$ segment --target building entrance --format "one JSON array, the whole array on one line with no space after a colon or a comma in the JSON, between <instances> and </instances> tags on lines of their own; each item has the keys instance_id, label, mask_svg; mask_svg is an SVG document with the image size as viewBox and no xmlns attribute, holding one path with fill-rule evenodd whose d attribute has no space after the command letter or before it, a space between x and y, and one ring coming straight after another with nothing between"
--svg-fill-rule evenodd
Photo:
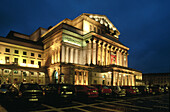
<instances>
[{"instance_id":1,"label":"building entrance","mask_svg":"<svg viewBox=\"0 0 170 112\"><path fill-rule=\"evenodd\" d=\"M58 82L58 72L55 70L54 69L53 76L53 80L56 85Z\"/></svg>"}]
</instances>

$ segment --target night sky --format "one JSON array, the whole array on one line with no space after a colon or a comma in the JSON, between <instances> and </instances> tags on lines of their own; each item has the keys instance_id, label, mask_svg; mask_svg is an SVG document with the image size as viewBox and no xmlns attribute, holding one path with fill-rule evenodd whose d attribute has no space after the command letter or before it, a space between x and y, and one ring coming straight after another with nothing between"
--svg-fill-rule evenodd
<instances>
[{"instance_id":1,"label":"night sky","mask_svg":"<svg viewBox=\"0 0 170 112\"><path fill-rule=\"evenodd\" d=\"M0 36L5 37L8 33L11 30L25 34L29 35L33 33L34 31L40 27L47 28L55 25L61 21L66 18L73 19L83 13L88 13L106 15L109 19L115 26L120 32L120 41L125 45L130 48L129 53L129 67L138 70L143 72L141 73L161 73L170 72L170 18L170 0L0 0Z\"/></svg>"}]
</instances>

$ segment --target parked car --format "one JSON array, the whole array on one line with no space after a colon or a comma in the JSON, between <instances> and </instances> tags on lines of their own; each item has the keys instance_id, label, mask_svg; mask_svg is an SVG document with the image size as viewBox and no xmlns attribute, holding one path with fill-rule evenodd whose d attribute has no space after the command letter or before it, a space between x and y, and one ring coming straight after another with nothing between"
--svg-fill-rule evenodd
<instances>
[{"instance_id":1,"label":"parked car","mask_svg":"<svg viewBox=\"0 0 170 112\"><path fill-rule=\"evenodd\" d=\"M139 87L135 86L131 86L134 87L135 87L136 91L136 95L140 95L141 94L141 90L140 92Z\"/></svg>"},{"instance_id":2,"label":"parked car","mask_svg":"<svg viewBox=\"0 0 170 112\"><path fill-rule=\"evenodd\" d=\"M162 88L159 86L149 86L150 92L150 94L154 95L157 94L161 94L162 92Z\"/></svg>"},{"instance_id":3,"label":"parked car","mask_svg":"<svg viewBox=\"0 0 170 112\"><path fill-rule=\"evenodd\" d=\"M138 87L139 92L143 95L149 94L149 88L146 86L136 86L137 89Z\"/></svg>"},{"instance_id":4,"label":"parked car","mask_svg":"<svg viewBox=\"0 0 170 112\"><path fill-rule=\"evenodd\" d=\"M168 93L169 91L168 86L163 86L164 90L164 93Z\"/></svg>"},{"instance_id":5,"label":"parked car","mask_svg":"<svg viewBox=\"0 0 170 112\"><path fill-rule=\"evenodd\" d=\"M97 98L99 96L98 89L92 86L82 85L75 85L76 93L77 97L86 98Z\"/></svg>"},{"instance_id":6,"label":"parked car","mask_svg":"<svg viewBox=\"0 0 170 112\"><path fill-rule=\"evenodd\" d=\"M42 89L38 84L28 83L21 83L20 87L19 88L19 100L23 102L37 102L42 103L43 99L43 93Z\"/></svg>"},{"instance_id":7,"label":"parked car","mask_svg":"<svg viewBox=\"0 0 170 112\"><path fill-rule=\"evenodd\" d=\"M67 100L71 101L75 96L75 90L74 85L68 84L48 84L46 87L45 91L45 95L46 99L51 99L55 101L67 101Z\"/></svg>"},{"instance_id":8,"label":"parked car","mask_svg":"<svg viewBox=\"0 0 170 112\"><path fill-rule=\"evenodd\" d=\"M112 90L109 86L98 84L93 84L90 86L93 86L97 88L98 90L99 96L106 96L104 97L109 96L112 94Z\"/></svg>"},{"instance_id":9,"label":"parked car","mask_svg":"<svg viewBox=\"0 0 170 112\"><path fill-rule=\"evenodd\" d=\"M132 86L121 86L121 89L125 89L126 91L126 96L136 95L136 87Z\"/></svg>"},{"instance_id":10,"label":"parked car","mask_svg":"<svg viewBox=\"0 0 170 112\"><path fill-rule=\"evenodd\" d=\"M125 89L121 89L120 86L110 86L110 87L112 90L112 95L115 97L121 97L126 96L126 90Z\"/></svg>"},{"instance_id":11,"label":"parked car","mask_svg":"<svg viewBox=\"0 0 170 112\"><path fill-rule=\"evenodd\" d=\"M18 91L17 87L14 86L16 85L10 84L2 84L0 90L0 99L4 101L8 101L6 102L10 101L14 101L18 96Z\"/></svg>"}]
</instances>

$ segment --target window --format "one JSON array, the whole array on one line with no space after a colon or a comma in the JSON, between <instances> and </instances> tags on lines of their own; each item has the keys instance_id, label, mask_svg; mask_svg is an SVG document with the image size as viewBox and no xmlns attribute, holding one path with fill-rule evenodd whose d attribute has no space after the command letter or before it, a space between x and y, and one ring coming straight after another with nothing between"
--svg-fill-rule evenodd
<instances>
[{"instance_id":1,"label":"window","mask_svg":"<svg viewBox=\"0 0 170 112\"><path fill-rule=\"evenodd\" d=\"M39 68L41 68L41 63L42 62L38 61Z\"/></svg>"},{"instance_id":2,"label":"window","mask_svg":"<svg viewBox=\"0 0 170 112\"><path fill-rule=\"evenodd\" d=\"M23 63L26 63L26 59L23 59Z\"/></svg>"},{"instance_id":3,"label":"window","mask_svg":"<svg viewBox=\"0 0 170 112\"><path fill-rule=\"evenodd\" d=\"M23 52L23 55L27 55L27 52Z\"/></svg>"},{"instance_id":4,"label":"window","mask_svg":"<svg viewBox=\"0 0 170 112\"><path fill-rule=\"evenodd\" d=\"M94 84L97 84L97 80L94 80Z\"/></svg>"},{"instance_id":5,"label":"window","mask_svg":"<svg viewBox=\"0 0 170 112\"><path fill-rule=\"evenodd\" d=\"M98 33L100 34L100 29L98 29Z\"/></svg>"},{"instance_id":6,"label":"window","mask_svg":"<svg viewBox=\"0 0 170 112\"><path fill-rule=\"evenodd\" d=\"M96 27L94 27L94 31L96 34Z\"/></svg>"},{"instance_id":7,"label":"window","mask_svg":"<svg viewBox=\"0 0 170 112\"><path fill-rule=\"evenodd\" d=\"M16 63L18 63L18 58L14 58L14 63L18 64Z\"/></svg>"},{"instance_id":8,"label":"window","mask_svg":"<svg viewBox=\"0 0 170 112\"><path fill-rule=\"evenodd\" d=\"M5 62L8 63L9 63L9 57L5 57Z\"/></svg>"},{"instance_id":9,"label":"window","mask_svg":"<svg viewBox=\"0 0 170 112\"><path fill-rule=\"evenodd\" d=\"M23 75L25 78L27 75L27 74L24 70Z\"/></svg>"},{"instance_id":10,"label":"window","mask_svg":"<svg viewBox=\"0 0 170 112\"><path fill-rule=\"evenodd\" d=\"M92 31L92 25L90 25L90 31Z\"/></svg>"},{"instance_id":11,"label":"window","mask_svg":"<svg viewBox=\"0 0 170 112\"><path fill-rule=\"evenodd\" d=\"M33 74L34 76L34 72L30 72L32 76Z\"/></svg>"},{"instance_id":12,"label":"window","mask_svg":"<svg viewBox=\"0 0 170 112\"><path fill-rule=\"evenodd\" d=\"M41 54L38 54L38 57L41 58Z\"/></svg>"},{"instance_id":13,"label":"window","mask_svg":"<svg viewBox=\"0 0 170 112\"><path fill-rule=\"evenodd\" d=\"M18 71L16 70L14 70L14 74L18 74Z\"/></svg>"},{"instance_id":14,"label":"window","mask_svg":"<svg viewBox=\"0 0 170 112\"><path fill-rule=\"evenodd\" d=\"M8 73L9 73L9 70L6 70L3 72Z\"/></svg>"},{"instance_id":15,"label":"window","mask_svg":"<svg viewBox=\"0 0 170 112\"><path fill-rule=\"evenodd\" d=\"M35 61L31 60L31 64L34 64L34 62Z\"/></svg>"},{"instance_id":16,"label":"window","mask_svg":"<svg viewBox=\"0 0 170 112\"><path fill-rule=\"evenodd\" d=\"M19 51L17 50L14 51L15 54L19 54Z\"/></svg>"},{"instance_id":17,"label":"window","mask_svg":"<svg viewBox=\"0 0 170 112\"><path fill-rule=\"evenodd\" d=\"M6 48L5 52L10 52L10 49Z\"/></svg>"},{"instance_id":18,"label":"window","mask_svg":"<svg viewBox=\"0 0 170 112\"><path fill-rule=\"evenodd\" d=\"M34 56L34 53L31 53L31 56Z\"/></svg>"}]
</instances>

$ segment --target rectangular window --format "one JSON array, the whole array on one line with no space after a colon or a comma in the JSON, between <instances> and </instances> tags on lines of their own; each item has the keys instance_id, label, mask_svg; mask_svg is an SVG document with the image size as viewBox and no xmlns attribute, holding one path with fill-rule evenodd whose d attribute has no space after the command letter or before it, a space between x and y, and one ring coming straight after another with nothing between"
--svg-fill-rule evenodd
<instances>
[{"instance_id":1,"label":"rectangular window","mask_svg":"<svg viewBox=\"0 0 170 112\"><path fill-rule=\"evenodd\" d=\"M92 31L92 25L90 25L90 31Z\"/></svg>"},{"instance_id":2,"label":"rectangular window","mask_svg":"<svg viewBox=\"0 0 170 112\"><path fill-rule=\"evenodd\" d=\"M41 58L41 54L38 54L38 57Z\"/></svg>"},{"instance_id":3,"label":"rectangular window","mask_svg":"<svg viewBox=\"0 0 170 112\"><path fill-rule=\"evenodd\" d=\"M94 80L94 84L97 84L97 80Z\"/></svg>"},{"instance_id":4,"label":"rectangular window","mask_svg":"<svg viewBox=\"0 0 170 112\"><path fill-rule=\"evenodd\" d=\"M31 56L34 56L34 53L31 53Z\"/></svg>"},{"instance_id":5,"label":"rectangular window","mask_svg":"<svg viewBox=\"0 0 170 112\"><path fill-rule=\"evenodd\" d=\"M34 72L30 72L32 76L33 74L34 76Z\"/></svg>"},{"instance_id":6,"label":"rectangular window","mask_svg":"<svg viewBox=\"0 0 170 112\"><path fill-rule=\"evenodd\" d=\"M6 48L5 52L10 52L10 49Z\"/></svg>"},{"instance_id":7,"label":"rectangular window","mask_svg":"<svg viewBox=\"0 0 170 112\"><path fill-rule=\"evenodd\" d=\"M42 62L38 61L39 68L41 68L41 63Z\"/></svg>"},{"instance_id":8,"label":"rectangular window","mask_svg":"<svg viewBox=\"0 0 170 112\"><path fill-rule=\"evenodd\" d=\"M10 61L9 62L9 57L5 57L5 63L9 63Z\"/></svg>"},{"instance_id":9,"label":"rectangular window","mask_svg":"<svg viewBox=\"0 0 170 112\"><path fill-rule=\"evenodd\" d=\"M35 61L31 60L31 64L34 64L34 62Z\"/></svg>"},{"instance_id":10,"label":"rectangular window","mask_svg":"<svg viewBox=\"0 0 170 112\"><path fill-rule=\"evenodd\" d=\"M94 31L96 34L96 27L94 27Z\"/></svg>"},{"instance_id":11,"label":"rectangular window","mask_svg":"<svg viewBox=\"0 0 170 112\"><path fill-rule=\"evenodd\" d=\"M19 51L17 50L14 51L15 54L19 54Z\"/></svg>"},{"instance_id":12,"label":"rectangular window","mask_svg":"<svg viewBox=\"0 0 170 112\"><path fill-rule=\"evenodd\" d=\"M27 64L26 63L26 59L23 59L23 63Z\"/></svg>"},{"instance_id":13,"label":"rectangular window","mask_svg":"<svg viewBox=\"0 0 170 112\"><path fill-rule=\"evenodd\" d=\"M18 58L14 58L14 63L17 64L18 64Z\"/></svg>"},{"instance_id":14,"label":"rectangular window","mask_svg":"<svg viewBox=\"0 0 170 112\"><path fill-rule=\"evenodd\" d=\"M14 70L14 74L18 74L18 71L16 70Z\"/></svg>"},{"instance_id":15,"label":"rectangular window","mask_svg":"<svg viewBox=\"0 0 170 112\"><path fill-rule=\"evenodd\" d=\"M8 73L9 73L9 70L6 70L3 72Z\"/></svg>"},{"instance_id":16,"label":"rectangular window","mask_svg":"<svg viewBox=\"0 0 170 112\"><path fill-rule=\"evenodd\" d=\"M27 52L23 52L23 55L27 55Z\"/></svg>"}]
</instances>

